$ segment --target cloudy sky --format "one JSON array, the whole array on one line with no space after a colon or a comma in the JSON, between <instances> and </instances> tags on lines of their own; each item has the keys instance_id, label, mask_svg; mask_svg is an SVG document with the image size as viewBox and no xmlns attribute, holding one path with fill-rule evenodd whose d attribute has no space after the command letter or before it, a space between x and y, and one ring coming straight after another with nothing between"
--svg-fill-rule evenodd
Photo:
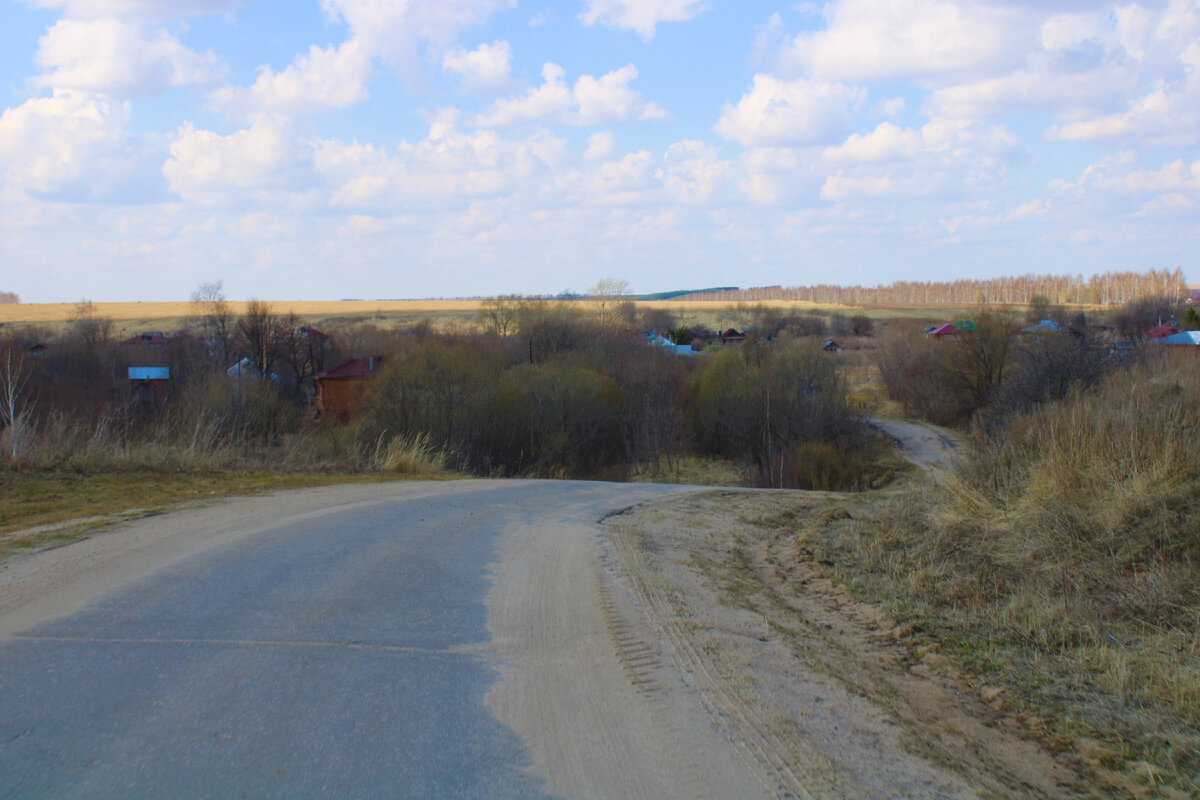
<instances>
[{"instance_id":1,"label":"cloudy sky","mask_svg":"<svg viewBox=\"0 0 1200 800\"><path fill-rule=\"evenodd\" d=\"M34 301L184 299L198 282L222 279L231 298L289 299L424 297L583 290L603 276L627 279L636 291L727 285L889 282L893 280L1182 267L1191 281L1200 275L1200 0L1107 3L1076 0L841 0L793 3L726 0L0 0L0 288Z\"/></svg>"}]
</instances>

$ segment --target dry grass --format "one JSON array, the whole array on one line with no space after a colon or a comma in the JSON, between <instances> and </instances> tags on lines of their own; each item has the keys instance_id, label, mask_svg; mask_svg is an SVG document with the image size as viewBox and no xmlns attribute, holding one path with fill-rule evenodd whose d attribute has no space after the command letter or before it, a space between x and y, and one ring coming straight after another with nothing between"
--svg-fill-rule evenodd
<instances>
[{"instance_id":1,"label":"dry grass","mask_svg":"<svg viewBox=\"0 0 1200 800\"><path fill-rule=\"evenodd\" d=\"M278 313L293 312L302 317L323 318L343 316L356 318L369 317L376 314L417 314L428 315L464 313L476 314L480 307L480 300L400 300L394 301L280 301L271 304ZM189 302L119 302L115 303L94 303L94 314L118 321L135 320L184 320L194 313ZM23 303L19 304L0 304L0 323L36 323L70 321L77 303ZM238 316L244 313L248 302L229 301L230 310Z\"/></svg>"},{"instance_id":2,"label":"dry grass","mask_svg":"<svg viewBox=\"0 0 1200 800\"><path fill-rule=\"evenodd\" d=\"M396 436L385 442L382 437L377 443L371 465L377 470L386 473L431 477L447 474L448 455L445 450L434 446L428 434L419 434L411 437Z\"/></svg>"},{"instance_id":3,"label":"dry grass","mask_svg":"<svg viewBox=\"0 0 1200 800\"><path fill-rule=\"evenodd\" d=\"M154 513L181 505L226 497L350 482L392 480L392 476L297 473L239 473L225 472L165 473L155 470L112 470L96 473L60 472L0 471L0 492L6 500L0 506L0 559L15 552L63 543L86 533L88 528L102 522Z\"/></svg>"},{"instance_id":4,"label":"dry grass","mask_svg":"<svg viewBox=\"0 0 1200 800\"><path fill-rule=\"evenodd\" d=\"M722 459L691 456L683 456L678 458L664 459L654 465L644 465L630 473L629 481L639 483L659 483L710 486L748 486L750 478L745 467L736 462Z\"/></svg>"},{"instance_id":5,"label":"dry grass","mask_svg":"<svg viewBox=\"0 0 1200 800\"><path fill-rule=\"evenodd\" d=\"M1037 732L1050 746L1077 750L1096 769L1143 775L1129 784L1135 794L1155 794L1154 783L1200 793L1200 372L1193 357L1159 360L1115 374L1097 388L1020 416L1002 434L975 443L969 465L959 474L902 491L846 497L829 514L801 516L790 522L798 545L854 591L882 605L957 662L958 666L980 683L1005 688L1006 710L1048 720ZM1087 756L1089 746L1103 756Z\"/></svg>"}]
</instances>

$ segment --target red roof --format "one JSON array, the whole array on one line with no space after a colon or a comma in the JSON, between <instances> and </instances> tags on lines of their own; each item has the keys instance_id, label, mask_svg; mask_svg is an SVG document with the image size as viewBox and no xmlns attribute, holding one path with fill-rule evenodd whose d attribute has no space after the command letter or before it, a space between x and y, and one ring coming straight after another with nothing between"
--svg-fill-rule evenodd
<instances>
[{"instance_id":1,"label":"red roof","mask_svg":"<svg viewBox=\"0 0 1200 800\"><path fill-rule=\"evenodd\" d=\"M334 368L316 375L315 379L319 380L332 379L352 379L369 377L378 368L383 356L372 356L370 357L352 359Z\"/></svg>"},{"instance_id":2,"label":"red roof","mask_svg":"<svg viewBox=\"0 0 1200 800\"><path fill-rule=\"evenodd\" d=\"M961 332L961 330L950 323L946 323L928 332L928 336L940 336L957 334Z\"/></svg>"},{"instance_id":3,"label":"red roof","mask_svg":"<svg viewBox=\"0 0 1200 800\"><path fill-rule=\"evenodd\" d=\"M1172 335L1178 331L1172 323L1164 323L1146 332L1144 338L1147 340L1157 339Z\"/></svg>"},{"instance_id":4,"label":"red roof","mask_svg":"<svg viewBox=\"0 0 1200 800\"><path fill-rule=\"evenodd\" d=\"M135 335L127 340L126 343L133 344L145 343L152 344L161 344L165 343L166 339L162 333L157 331L153 332L148 332Z\"/></svg>"},{"instance_id":5,"label":"red roof","mask_svg":"<svg viewBox=\"0 0 1200 800\"><path fill-rule=\"evenodd\" d=\"M329 335L311 326L302 326L297 331L297 335L306 336L313 339L324 340L328 339Z\"/></svg>"}]
</instances>

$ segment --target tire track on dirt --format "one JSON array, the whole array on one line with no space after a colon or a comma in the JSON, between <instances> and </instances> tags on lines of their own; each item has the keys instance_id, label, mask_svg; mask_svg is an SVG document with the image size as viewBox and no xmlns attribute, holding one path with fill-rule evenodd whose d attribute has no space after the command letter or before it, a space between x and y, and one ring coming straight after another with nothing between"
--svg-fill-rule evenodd
<instances>
[{"instance_id":1,"label":"tire track on dirt","mask_svg":"<svg viewBox=\"0 0 1200 800\"><path fill-rule=\"evenodd\" d=\"M612 527L612 542L624 574L642 608L660 636L671 648L677 668L692 681L713 720L736 746L743 759L754 772L762 776L763 786L772 797L814 800L821 798L850 798L863 796L854 787L837 778L837 767L815 751L805 748L796 740L794 730L789 736L780 732L781 720L773 718L759 705L758 699L748 692L739 692L712 657L704 655L693 641L697 636L680 622L682 609L673 604L669 584L657 575L631 529L618 523Z\"/></svg>"}]
</instances>

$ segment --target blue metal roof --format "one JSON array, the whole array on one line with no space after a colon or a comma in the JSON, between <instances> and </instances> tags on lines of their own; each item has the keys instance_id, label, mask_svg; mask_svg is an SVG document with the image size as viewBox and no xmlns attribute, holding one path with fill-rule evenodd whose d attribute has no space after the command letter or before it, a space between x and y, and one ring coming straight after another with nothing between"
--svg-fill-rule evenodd
<instances>
[{"instance_id":1,"label":"blue metal roof","mask_svg":"<svg viewBox=\"0 0 1200 800\"><path fill-rule=\"evenodd\" d=\"M169 367L131 367L128 368L128 374L129 380L170 380L170 372Z\"/></svg>"}]
</instances>

